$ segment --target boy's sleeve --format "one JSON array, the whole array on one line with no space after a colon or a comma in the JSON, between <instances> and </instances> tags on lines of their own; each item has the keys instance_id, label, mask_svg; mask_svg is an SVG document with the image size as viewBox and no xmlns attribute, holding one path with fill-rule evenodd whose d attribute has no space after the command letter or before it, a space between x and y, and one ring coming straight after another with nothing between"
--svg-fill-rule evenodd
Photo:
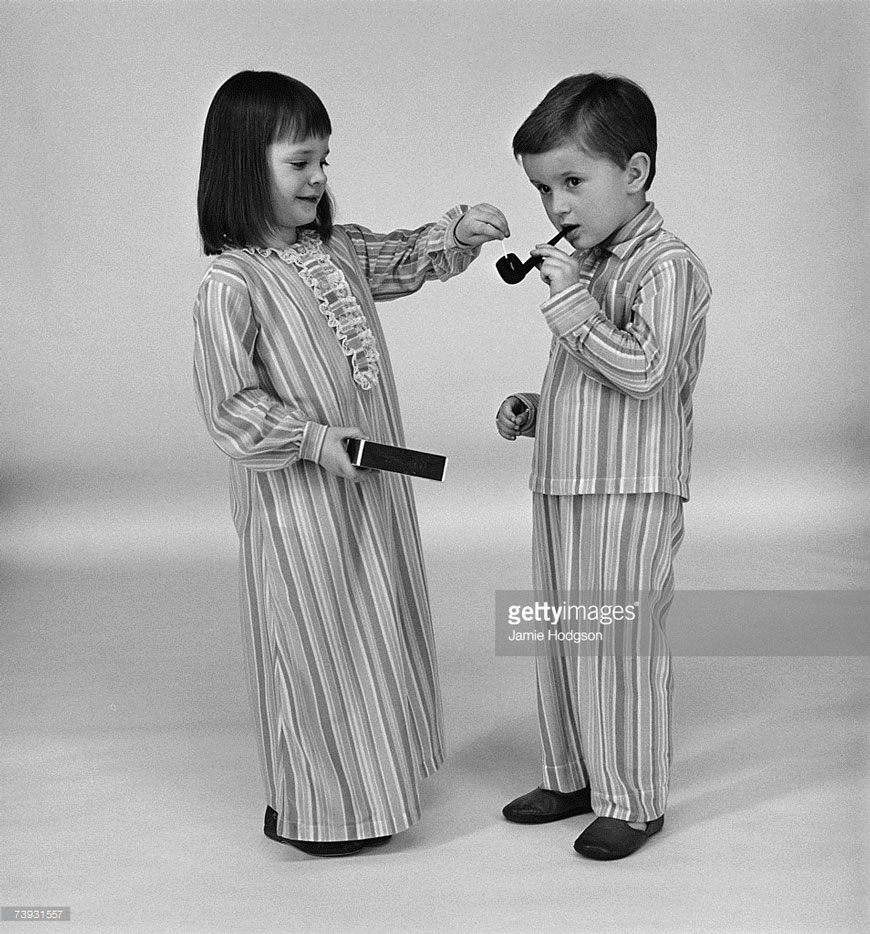
<instances>
[{"instance_id":1,"label":"boy's sleeve","mask_svg":"<svg viewBox=\"0 0 870 934\"><path fill-rule=\"evenodd\" d=\"M251 470L262 471L282 469L301 459L318 461L328 427L310 420L300 408L285 404L261 388L251 354L259 331L251 311L248 292L215 278L207 278L200 288L194 314L195 337L194 358L195 384L198 408L216 445L228 456Z\"/></svg>"},{"instance_id":2,"label":"boy's sleeve","mask_svg":"<svg viewBox=\"0 0 870 934\"><path fill-rule=\"evenodd\" d=\"M580 364L588 375L609 387L637 399L649 398L659 391L685 352L692 328L692 320L696 303L695 293L696 277L694 268L688 258L667 259L656 266L645 276L637 293L626 326L621 329L608 319L583 281L564 290L543 304L541 310L548 325L559 342Z\"/></svg>"},{"instance_id":3,"label":"boy's sleeve","mask_svg":"<svg viewBox=\"0 0 870 934\"><path fill-rule=\"evenodd\" d=\"M480 252L480 247L463 247L456 241L455 228L467 209L466 204L452 208L436 222L410 230L401 229L385 234L379 234L359 225L341 225L351 242L374 299L384 301L415 293L427 280L438 279L444 281L464 271Z\"/></svg>"}]
</instances>

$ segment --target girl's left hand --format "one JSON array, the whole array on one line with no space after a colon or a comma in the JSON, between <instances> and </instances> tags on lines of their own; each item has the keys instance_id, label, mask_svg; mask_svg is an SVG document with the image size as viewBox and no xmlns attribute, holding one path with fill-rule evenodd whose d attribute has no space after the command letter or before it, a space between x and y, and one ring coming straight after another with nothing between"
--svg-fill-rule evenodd
<instances>
[{"instance_id":1,"label":"girl's left hand","mask_svg":"<svg viewBox=\"0 0 870 934\"><path fill-rule=\"evenodd\" d=\"M545 243L537 246L531 252L532 256L542 257L543 261L540 267L540 276L543 281L550 286L550 298L580 281L580 270L581 266L579 257L567 253L554 246Z\"/></svg>"},{"instance_id":2,"label":"girl's left hand","mask_svg":"<svg viewBox=\"0 0 870 934\"><path fill-rule=\"evenodd\" d=\"M503 213L492 205L485 203L481 203L468 209L456 225L455 235L462 244L469 247L477 247L488 241L505 239L510 236L508 223Z\"/></svg>"}]
</instances>

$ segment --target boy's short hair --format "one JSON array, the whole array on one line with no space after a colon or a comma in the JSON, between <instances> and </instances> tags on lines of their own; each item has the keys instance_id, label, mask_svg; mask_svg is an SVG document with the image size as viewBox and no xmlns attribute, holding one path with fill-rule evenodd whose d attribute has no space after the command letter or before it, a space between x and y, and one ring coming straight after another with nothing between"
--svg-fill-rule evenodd
<instances>
[{"instance_id":1,"label":"boy's short hair","mask_svg":"<svg viewBox=\"0 0 870 934\"><path fill-rule=\"evenodd\" d=\"M621 76L590 73L565 78L552 88L522 124L513 139L514 156L544 153L569 143L577 143L594 155L607 157L621 168L625 168L631 156L638 152L647 153L651 167L644 189L649 189L655 175L657 139L655 110L649 97L638 84Z\"/></svg>"},{"instance_id":2,"label":"boy's short hair","mask_svg":"<svg viewBox=\"0 0 870 934\"><path fill-rule=\"evenodd\" d=\"M216 92L205 121L198 193L198 217L204 252L211 256L225 249L264 245L274 224L274 216L266 151L271 143L284 139L299 140L328 137L331 133L331 123L325 107L314 91L294 78L275 72L244 71L230 77ZM315 221L307 226L317 230L325 242L332 234L334 204L326 190L318 204Z\"/></svg>"}]
</instances>

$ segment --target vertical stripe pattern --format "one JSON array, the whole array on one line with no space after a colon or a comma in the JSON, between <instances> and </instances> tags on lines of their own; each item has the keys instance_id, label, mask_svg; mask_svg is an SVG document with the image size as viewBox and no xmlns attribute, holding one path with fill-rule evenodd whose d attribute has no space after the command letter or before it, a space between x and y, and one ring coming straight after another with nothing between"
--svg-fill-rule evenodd
<instances>
[{"instance_id":1,"label":"vertical stripe pattern","mask_svg":"<svg viewBox=\"0 0 870 934\"><path fill-rule=\"evenodd\" d=\"M585 650L577 654L539 656L537 660L538 703L545 787L564 792L590 786L594 813L623 820L649 821L664 813L667 797L671 746L670 721L672 690L671 660L665 633L665 618L673 596L673 560L683 536L682 501L669 493L561 496L533 495L533 566L535 591L555 606L572 594L655 594L650 623L641 645L624 646L625 652Z\"/></svg>"},{"instance_id":2,"label":"vertical stripe pattern","mask_svg":"<svg viewBox=\"0 0 870 934\"><path fill-rule=\"evenodd\" d=\"M354 383L351 366L312 293L292 266L275 252L229 251L216 259L203 280L195 308L195 375L199 407L214 442L230 457L232 514L240 541L242 624L245 660L267 803L278 812L278 835L310 841L359 839L401 832L420 817L419 780L437 768L443 757L441 705L427 589L412 491L407 478L382 472L354 485L325 472L316 462L328 426L358 426L366 437L390 444L405 444L393 376L374 299L390 299L415 291L431 278L445 279L462 271L477 253L457 246L452 232L463 211L457 207L434 225L383 235L358 227L337 227L325 250L345 276L364 313L380 352L381 379L371 391Z\"/></svg>"},{"instance_id":3,"label":"vertical stripe pattern","mask_svg":"<svg viewBox=\"0 0 870 934\"><path fill-rule=\"evenodd\" d=\"M662 218L651 203L604 244L582 254L580 282L544 302L541 311L553 335L550 357L541 393L519 393L533 414L524 434L535 436L531 483L532 491L557 495L613 493L669 492L688 499L692 434L692 393L703 356L706 317L711 293L704 265L687 246L662 227Z\"/></svg>"}]
</instances>

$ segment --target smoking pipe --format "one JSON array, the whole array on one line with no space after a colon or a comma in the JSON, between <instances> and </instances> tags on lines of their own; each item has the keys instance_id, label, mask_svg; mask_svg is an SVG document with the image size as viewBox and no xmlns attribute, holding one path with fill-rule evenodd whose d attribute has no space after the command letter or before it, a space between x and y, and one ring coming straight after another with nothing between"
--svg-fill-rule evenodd
<instances>
[{"instance_id":1,"label":"smoking pipe","mask_svg":"<svg viewBox=\"0 0 870 934\"><path fill-rule=\"evenodd\" d=\"M503 280L509 284L516 284L522 281L531 270L540 266L544 259L539 256L531 256L526 262L522 262L516 254L510 253L498 259L496 263L496 268ZM554 245L573 229L573 225L561 229L555 236L548 241L548 245Z\"/></svg>"}]
</instances>

